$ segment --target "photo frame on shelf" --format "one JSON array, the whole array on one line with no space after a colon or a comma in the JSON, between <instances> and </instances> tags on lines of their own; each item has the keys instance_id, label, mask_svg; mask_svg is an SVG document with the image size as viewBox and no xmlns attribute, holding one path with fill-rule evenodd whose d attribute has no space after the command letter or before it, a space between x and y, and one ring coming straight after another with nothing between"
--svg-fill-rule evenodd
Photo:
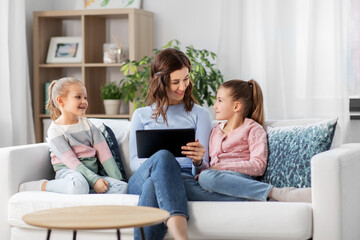
<instances>
[{"instance_id":1,"label":"photo frame on shelf","mask_svg":"<svg viewBox=\"0 0 360 240\"><path fill-rule=\"evenodd\" d=\"M82 38L80 37L52 37L49 46L47 56L46 63L78 63L82 62Z\"/></svg>"}]
</instances>

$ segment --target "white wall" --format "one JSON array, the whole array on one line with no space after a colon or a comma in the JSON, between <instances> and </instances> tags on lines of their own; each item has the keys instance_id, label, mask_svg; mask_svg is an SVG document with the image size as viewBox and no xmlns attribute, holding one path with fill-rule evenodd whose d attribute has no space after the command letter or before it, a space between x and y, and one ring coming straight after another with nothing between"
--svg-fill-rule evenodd
<instances>
[{"instance_id":1,"label":"white wall","mask_svg":"<svg viewBox=\"0 0 360 240\"><path fill-rule=\"evenodd\" d=\"M145 0L143 3L143 9L151 11L155 13L155 47L160 47L167 43L170 39L178 39L182 44L184 46L191 44L196 48L205 49L216 52L218 43L218 36L220 28L220 13L221 1L215 0L184 0L180 1L158 0Z\"/></svg>"}]
</instances>

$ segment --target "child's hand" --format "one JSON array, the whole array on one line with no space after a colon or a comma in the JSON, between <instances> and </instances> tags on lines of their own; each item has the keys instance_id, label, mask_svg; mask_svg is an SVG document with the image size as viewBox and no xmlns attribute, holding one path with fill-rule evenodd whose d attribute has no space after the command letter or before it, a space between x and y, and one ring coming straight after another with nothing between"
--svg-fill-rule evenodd
<instances>
[{"instance_id":1,"label":"child's hand","mask_svg":"<svg viewBox=\"0 0 360 240\"><path fill-rule=\"evenodd\" d=\"M212 166L207 169L212 169L219 170L219 166L220 165L216 164Z\"/></svg>"},{"instance_id":2,"label":"child's hand","mask_svg":"<svg viewBox=\"0 0 360 240\"><path fill-rule=\"evenodd\" d=\"M188 144L186 146L182 146L181 149L186 151L182 151L182 154L186 155L186 157L190 158L196 166L200 165L203 159L205 153L205 149L203 145L201 144L200 144L198 139L197 138L195 142L186 143Z\"/></svg>"},{"instance_id":3,"label":"child's hand","mask_svg":"<svg viewBox=\"0 0 360 240\"><path fill-rule=\"evenodd\" d=\"M194 178L195 181L198 181L199 177L200 174L197 174Z\"/></svg>"},{"instance_id":4,"label":"child's hand","mask_svg":"<svg viewBox=\"0 0 360 240\"><path fill-rule=\"evenodd\" d=\"M107 191L108 189L108 182L105 180L101 178L99 179L95 182L94 187L93 187L96 192L99 193L103 193Z\"/></svg>"}]
</instances>

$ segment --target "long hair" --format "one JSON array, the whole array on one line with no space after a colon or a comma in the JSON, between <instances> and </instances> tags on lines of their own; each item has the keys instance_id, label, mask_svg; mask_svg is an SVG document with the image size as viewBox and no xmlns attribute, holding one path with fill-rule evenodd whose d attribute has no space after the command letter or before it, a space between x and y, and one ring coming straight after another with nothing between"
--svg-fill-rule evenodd
<instances>
[{"instance_id":1,"label":"long hair","mask_svg":"<svg viewBox=\"0 0 360 240\"><path fill-rule=\"evenodd\" d=\"M151 76L149 84L149 88L147 94L147 98L150 105L155 104L156 105L153 114L153 118L157 121L160 115L161 115L167 124L167 120L166 113L168 109L169 105L169 99L167 95L166 89L170 83L170 74L175 71L183 68L184 67L188 68L190 73L191 69L191 63L188 57L182 52L178 50L172 48L168 48L163 50L157 54L152 62L151 67ZM187 112L191 111L195 103L197 102L192 93L193 84L190 78L189 84L185 91L184 98L185 109Z\"/></svg>"},{"instance_id":2,"label":"long hair","mask_svg":"<svg viewBox=\"0 0 360 240\"><path fill-rule=\"evenodd\" d=\"M82 81L79 80L71 77L66 77L58 80L53 80L50 85L48 89L48 93L49 97L46 107L47 111L48 109L50 113L50 118L54 121L58 118L60 117L61 113L56 99L58 95L64 97L68 94L69 88L72 84L80 84L80 85L85 87Z\"/></svg>"},{"instance_id":3,"label":"long hair","mask_svg":"<svg viewBox=\"0 0 360 240\"><path fill-rule=\"evenodd\" d=\"M264 126L264 117L263 96L262 91L260 85L254 80L252 79L248 81L238 80L231 80L225 82L220 86L225 88L230 89L230 94L233 100L242 102L243 117L251 118L263 126Z\"/></svg>"}]
</instances>

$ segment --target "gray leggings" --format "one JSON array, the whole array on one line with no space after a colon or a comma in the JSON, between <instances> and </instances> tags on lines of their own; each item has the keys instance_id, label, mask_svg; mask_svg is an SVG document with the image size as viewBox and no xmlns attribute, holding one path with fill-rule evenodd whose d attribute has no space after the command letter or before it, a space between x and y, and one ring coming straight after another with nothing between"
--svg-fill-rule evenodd
<instances>
[{"instance_id":1,"label":"gray leggings","mask_svg":"<svg viewBox=\"0 0 360 240\"><path fill-rule=\"evenodd\" d=\"M97 193L89 185L85 177L80 173L74 170L67 168L63 168L56 172L55 180L49 180L46 186L46 191L59 193L70 194L80 194ZM105 177L101 177L109 183L108 190L104 193L111 194L115 194L115 193L119 194L121 193L126 194L128 190L127 183L110 177Z\"/></svg>"}]
</instances>

